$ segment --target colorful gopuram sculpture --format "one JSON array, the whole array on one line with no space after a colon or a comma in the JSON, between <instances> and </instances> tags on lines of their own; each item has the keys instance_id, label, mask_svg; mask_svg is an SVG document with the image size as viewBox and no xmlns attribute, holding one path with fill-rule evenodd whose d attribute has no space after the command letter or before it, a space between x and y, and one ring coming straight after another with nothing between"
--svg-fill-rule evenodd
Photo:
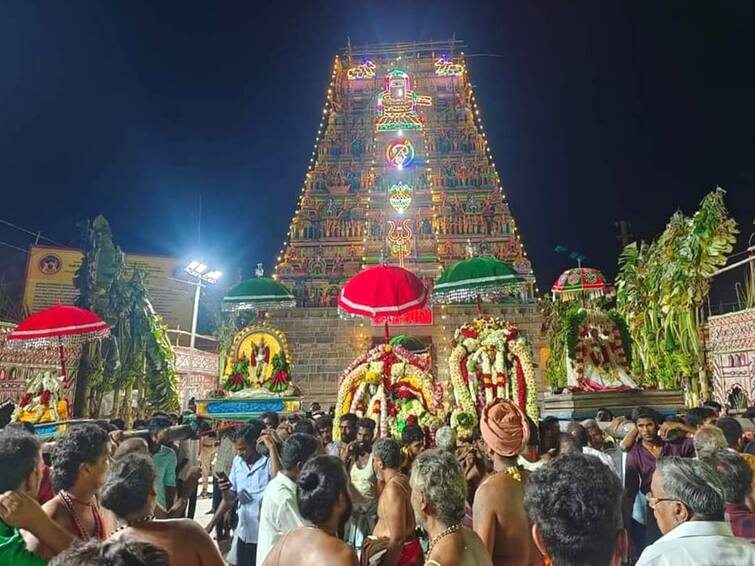
<instances>
[{"instance_id":1,"label":"colorful gopuram sculpture","mask_svg":"<svg viewBox=\"0 0 755 566\"><path fill-rule=\"evenodd\" d=\"M314 150L303 184L300 198L276 266L276 277L296 295L298 306L334 306L341 283L364 267L383 261L406 266L431 286L441 269L465 257L469 241L482 253L510 262L519 273L532 279L532 268L521 243L490 153L460 42L453 41L349 48L335 58Z\"/></svg>"}]
</instances>

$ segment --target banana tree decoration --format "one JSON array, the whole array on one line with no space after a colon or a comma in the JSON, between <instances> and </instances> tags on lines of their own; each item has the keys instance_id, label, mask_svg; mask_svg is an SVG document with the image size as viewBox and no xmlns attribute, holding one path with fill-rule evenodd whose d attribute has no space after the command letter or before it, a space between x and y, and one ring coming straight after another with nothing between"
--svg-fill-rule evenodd
<instances>
[{"instance_id":1,"label":"banana tree decoration","mask_svg":"<svg viewBox=\"0 0 755 566\"><path fill-rule=\"evenodd\" d=\"M123 252L113 242L109 224L103 216L99 216L92 221L88 220L79 225L84 252L81 264L74 278L74 283L78 290L78 295L73 304L93 311L114 328L118 318L111 305L110 298L119 291L115 288L125 268ZM104 376L119 365L115 336L112 332L108 340L89 343L83 349L79 364L74 395L73 414L80 416L90 416L92 407L89 401L91 392L103 386Z\"/></svg>"},{"instance_id":2,"label":"banana tree decoration","mask_svg":"<svg viewBox=\"0 0 755 566\"><path fill-rule=\"evenodd\" d=\"M702 307L709 291L711 276L725 263L735 241L736 223L728 214L724 202L724 190L718 189L704 198L697 212L690 218L679 212L675 213L658 239L649 244L642 242L631 244L624 249L619 260L620 272L618 277L617 308L625 318L634 343L634 370L650 381L667 388L683 385L689 394L688 401L695 402L698 395L707 397L709 392L701 337Z\"/></svg>"},{"instance_id":3,"label":"banana tree decoration","mask_svg":"<svg viewBox=\"0 0 755 566\"><path fill-rule=\"evenodd\" d=\"M130 416L132 393L137 391L140 408L148 406L153 410L171 410L178 407L175 362L165 326L150 304L143 273L137 269L127 277L123 252L113 242L109 224L103 216L83 225L85 251L83 261L75 279L79 293L75 304L94 311L112 327L110 340L94 343L84 349L80 363L74 407L75 415L98 417L103 396L113 391L114 399L113 416Z\"/></svg>"},{"instance_id":4,"label":"banana tree decoration","mask_svg":"<svg viewBox=\"0 0 755 566\"><path fill-rule=\"evenodd\" d=\"M175 356L168 338L166 326L151 305L144 282L144 272L135 269L130 279L123 288L124 292L122 296L127 306L121 313L118 325L115 330L120 354L120 370L115 373L113 415L130 420L133 394L136 390L139 407L149 406L153 410L174 411L178 406L178 396L176 386L178 377L175 365ZM118 403L121 391L123 391L122 404Z\"/></svg>"}]
</instances>

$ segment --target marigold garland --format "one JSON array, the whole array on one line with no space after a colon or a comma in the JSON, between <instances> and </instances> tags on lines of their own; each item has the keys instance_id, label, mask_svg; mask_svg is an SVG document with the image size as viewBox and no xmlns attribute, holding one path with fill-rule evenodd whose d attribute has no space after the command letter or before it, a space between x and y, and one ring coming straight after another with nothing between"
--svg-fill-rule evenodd
<instances>
[{"instance_id":1,"label":"marigold garland","mask_svg":"<svg viewBox=\"0 0 755 566\"><path fill-rule=\"evenodd\" d=\"M353 412L360 416L367 416L378 421L378 436L399 435L409 418L413 417L422 426L433 430L442 425L444 417L442 390L430 371L431 363L429 356L412 354L403 347L383 344L358 357L344 372L340 380L333 429L333 437L340 440L340 418L344 413Z\"/></svg>"}]
</instances>

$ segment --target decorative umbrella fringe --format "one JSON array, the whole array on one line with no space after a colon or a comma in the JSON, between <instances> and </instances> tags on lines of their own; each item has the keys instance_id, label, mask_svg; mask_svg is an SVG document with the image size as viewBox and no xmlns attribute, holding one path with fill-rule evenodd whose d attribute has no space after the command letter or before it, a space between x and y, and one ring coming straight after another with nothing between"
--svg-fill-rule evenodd
<instances>
[{"instance_id":1,"label":"decorative umbrella fringe","mask_svg":"<svg viewBox=\"0 0 755 566\"><path fill-rule=\"evenodd\" d=\"M279 301L252 301L250 300L238 303L233 302L224 302L221 309L225 312L233 312L249 310L257 310L264 311L296 307L296 299L289 299L291 300Z\"/></svg>"},{"instance_id":2,"label":"decorative umbrella fringe","mask_svg":"<svg viewBox=\"0 0 755 566\"><path fill-rule=\"evenodd\" d=\"M607 292L603 289L588 289L570 290L566 291L553 289L552 293L554 300L559 297L563 300L571 300L583 298L597 299L606 296L611 296L613 293L611 288Z\"/></svg>"},{"instance_id":3,"label":"decorative umbrella fringe","mask_svg":"<svg viewBox=\"0 0 755 566\"><path fill-rule=\"evenodd\" d=\"M517 296L525 287L517 285L513 287L509 285L505 287L491 287L478 289L466 288L439 292L434 290L430 301L434 304L459 303L474 303L479 295L481 300L488 302L492 301L504 296Z\"/></svg>"},{"instance_id":4,"label":"decorative umbrella fringe","mask_svg":"<svg viewBox=\"0 0 755 566\"><path fill-rule=\"evenodd\" d=\"M70 335L18 340L6 340L3 347L9 350L19 351L35 349L50 349L59 348L61 344L67 349L72 348L79 348L85 343L91 340L98 340L106 338L110 333L110 329L104 329L84 334Z\"/></svg>"},{"instance_id":5,"label":"decorative umbrella fringe","mask_svg":"<svg viewBox=\"0 0 755 566\"><path fill-rule=\"evenodd\" d=\"M479 277L471 277L465 280L458 281L440 282L436 283L435 288L446 289L444 288L465 287L473 286L477 287L496 286L504 283L509 285L518 283L522 281L523 277L515 274L508 274L504 275L500 275Z\"/></svg>"}]
</instances>

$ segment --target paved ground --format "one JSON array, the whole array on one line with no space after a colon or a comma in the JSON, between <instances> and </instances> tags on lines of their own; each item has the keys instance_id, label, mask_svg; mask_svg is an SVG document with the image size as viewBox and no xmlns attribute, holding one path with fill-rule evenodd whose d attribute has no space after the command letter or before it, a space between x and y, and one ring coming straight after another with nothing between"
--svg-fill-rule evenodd
<instances>
[{"instance_id":1,"label":"paved ground","mask_svg":"<svg viewBox=\"0 0 755 566\"><path fill-rule=\"evenodd\" d=\"M208 524L212 517L210 513L212 501L211 497L206 498L198 498L197 503L195 515L194 519L200 523L204 526Z\"/></svg>"},{"instance_id":2,"label":"paved ground","mask_svg":"<svg viewBox=\"0 0 755 566\"><path fill-rule=\"evenodd\" d=\"M194 519L203 526L206 526L210 521L212 517L211 513L212 497L206 498L198 498ZM230 546L230 540L226 541L223 541L219 546L224 557ZM213 540L216 533L212 533ZM210 486L210 494L212 490Z\"/></svg>"}]
</instances>

